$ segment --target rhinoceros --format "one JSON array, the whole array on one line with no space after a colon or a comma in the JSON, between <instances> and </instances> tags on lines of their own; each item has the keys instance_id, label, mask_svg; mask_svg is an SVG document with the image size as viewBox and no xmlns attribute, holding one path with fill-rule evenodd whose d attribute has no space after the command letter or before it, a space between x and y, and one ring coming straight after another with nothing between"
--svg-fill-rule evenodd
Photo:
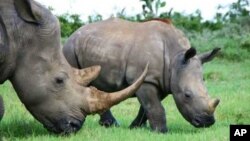
<instances>
[{"instance_id":1,"label":"rhinoceros","mask_svg":"<svg viewBox=\"0 0 250 141\"><path fill-rule=\"evenodd\" d=\"M202 69L202 64L213 59L220 49L216 47L214 50L198 55L196 54L196 50L190 46L188 39L184 36L183 32L175 27L169 20L158 19L140 23L136 22L132 22L116 18L111 18L106 20L86 25L75 31L69 38L64 45L63 52L67 60L73 67L82 68L88 67L95 64L101 66L102 70L99 76L90 84L101 90L108 91L119 90L131 84L143 69L143 67L149 60L149 69L146 78L136 94L141 105L137 116L130 125L130 128L145 126L147 119L152 130L163 133L168 131L166 124L165 111L161 101L171 93L179 111L186 120L196 127L207 127L215 123L214 112L216 107L219 103L219 99L213 99L209 96L203 80ZM110 111L107 111L100 116L99 124L107 126L117 123Z\"/></svg>"},{"instance_id":2,"label":"rhinoceros","mask_svg":"<svg viewBox=\"0 0 250 141\"><path fill-rule=\"evenodd\" d=\"M0 83L10 80L18 96L28 111L50 131L57 133L67 134L78 131L81 127L87 115L104 112L112 106L133 95L143 81L147 71L147 66L141 76L130 86L120 91L109 93L101 91L93 87L86 87L87 84L97 76L100 71L100 66L95 66L81 70L72 68L67 62L63 55L60 37L59 21L50 11L40 4L32 0L0 0Z\"/></svg>"}]
</instances>

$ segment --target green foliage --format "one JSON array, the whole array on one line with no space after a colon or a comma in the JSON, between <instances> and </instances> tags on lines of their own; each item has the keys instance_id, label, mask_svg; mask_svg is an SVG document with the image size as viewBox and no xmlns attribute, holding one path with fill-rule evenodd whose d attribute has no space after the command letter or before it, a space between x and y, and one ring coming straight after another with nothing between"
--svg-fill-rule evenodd
<instances>
[{"instance_id":1,"label":"green foliage","mask_svg":"<svg viewBox=\"0 0 250 141\"><path fill-rule=\"evenodd\" d=\"M191 32L185 31L187 36L188 36L191 41L192 45L202 51L203 51L216 47L218 47L223 48L219 57L226 60L233 61L241 61L249 59L250 49L250 26L242 26L238 24L234 23L228 23L220 30L215 31L207 30L206 30L201 33Z\"/></svg>"},{"instance_id":2,"label":"green foliage","mask_svg":"<svg viewBox=\"0 0 250 141\"><path fill-rule=\"evenodd\" d=\"M68 37L75 31L82 26L86 24L86 23L85 23L80 19L80 15L76 14L69 14L68 13L61 15L57 16L60 22L61 30L61 36L62 38L66 38ZM100 21L102 20L102 16L99 14L96 15L88 16L88 21L87 23L91 23L95 22Z\"/></svg>"},{"instance_id":3,"label":"green foliage","mask_svg":"<svg viewBox=\"0 0 250 141\"><path fill-rule=\"evenodd\" d=\"M99 21L103 20L101 15L99 14L96 15L88 16L88 23L98 22Z\"/></svg>"},{"instance_id":4,"label":"green foliage","mask_svg":"<svg viewBox=\"0 0 250 141\"><path fill-rule=\"evenodd\" d=\"M166 3L159 0L156 1L152 0L140 0L144 2L142 6L143 12L142 14L144 18L142 19L147 20L153 18L168 18L172 20L174 24L178 27L182 27L190 31L202 32L205 29L209 29L213 31L215 30L219 30L223 28L224 24L229 22L231 23L244 22L249 25L250 23L249 17L250 12L248 9L249 5L249 1L247 0L237 0L239 1L233 3L228 6L218 6L218 10L224 8L229 8L229 10L224 14L217 12L215 16L214 20L208 21L210 20L203 21L200 10L196 10L193 14L186 15L182 13L178 12L173 12L173 9L170 9L170 11L161 13L160 14L158 13L159 9L166 7Z\"/></svg>"},{"instance_id":5,"label":"green foliage","mask_svg":"<svg viewBox=\"0 0 250 141\"><path fill-rule=\"evenodd\" d=\"M60 22L61 30L61 36L64 37L68 37L76 30L83 25L83 23L80 18L80 15L76 14L73 14L71 15L67 13L62 15L57 16Z\"/></svg>"},{"instance_id":6,"label":"green foliage","mask_svg":"<svg viewBox=\"0 0 250 141\"><path fill-rule=\"evenodd\" d=\"M145 20L153 18L158 17L159 11L159 9L165 7L166 3L165 0L163 3L162 0L139 0L145 3L142 6L143 13L141 14L143 15Z\"/></svg>"},{"instance_id":7,"label":"green foliage","mask_svg":"<svg viewBox=\"0 0 250 141\"><path fill-rule=\"evenodd\" d=\"M222 20L226 22L234 22L234 23L238 21L239 18L246 17L250 16L250 11L246 8L250 6L248 0L239 0L236 2L234 2L228 6L229 10L228 10L225 15L221 16ZM219 9L224 8L224 7L220 5L218 8Z\"/></svg>"},{"instance_id":8,"label":"green foliage","mask_svg":"<svg viewBox=\"0 0 250 141\"><path fill-rule=\"evenodd\" d=\"M223 16L219 13L217 13L216 20L214 21L203 21L200 10L196 10L193 14L186 15L182 13L174 11L173 13L173 8L166 12L160 13L158 11L166 6L166 2L162 2L161 0L154 1L156 0L139 0L144 2L143 6L142 4L142 8L143 12L142 15L137 15L137 21L141 21L148 20L154 18L167 18L172 20L175 26L176 25L178 27L182 27L188 30L200 32L204 31L202 30L208 28L212 30L217 30L222 28L223 26L223 22L220 20L222 19L221 16Z\"/></svg>"},{"instance_id":9,"label":"green foliage","mask_svg":"<svg viewBox=\"0 0 250 141\"><path fill-rule=\"evenodd\" d=\"M203 29L202 18L201 13L198 9L194 14L186 15L184 15L178 12L173 12L175 13L171 14L169 18L173 21L174 25L182 27L188 30L193 30L199 32L201 32ZM168 18L163 15L161 15L160 18Z\"/></svg>"},{"instance_id":10,"label":"green foliage","mask_svg":"<svg viewBox=\"0 0 250 141\"><path fill-rule=\"evenodd\" d=\"M201 15L201 11L197 10L193 13L188 15L173 10L172 8L168 11L160 13L158 12L167 6L166 2L162 0L140 0L142 3L142 13L138 14L134 16L127 16L124 8L116 14L116 17L132 21L142 21L149 20L155 18L171 19L174 25L183 30L188 37L191 41L192 45L202 51L210 49L214 47L222 47L222 52L219 57L227 60L234 61L244 60L248 58L249 54L250 46L250 23L249 0L239 0L227 6L218 6L218 10L228 8L228 11L224 14L217 12L213 20L209 21L204 21ZM88 17L88 21L81 21L80 16L76 14L71 15L69 14L64 14L57 17L60 19L63 42L76 30L81 26L85 24L99 21L103 20L102 15L98 14L94 15Z\"/></svg>"},{"instance_id":11,"label":"green foliage","mask_svg":"<svg viewBox=\"0 0 250 141\"><path fill-rule=\"evenodd\" d=\"M127 20L132 21L141 21L141 16L142 15L138 14L135 16L127 16L125 10L125 8L123 9L119 12L116 13L116 17Z\"/></svg>"}]
</instances>

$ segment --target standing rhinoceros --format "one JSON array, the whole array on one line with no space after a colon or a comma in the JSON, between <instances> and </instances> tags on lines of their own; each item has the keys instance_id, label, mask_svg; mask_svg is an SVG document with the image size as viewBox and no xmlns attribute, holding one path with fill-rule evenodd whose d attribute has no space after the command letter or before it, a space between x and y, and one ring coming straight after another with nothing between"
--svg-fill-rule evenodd
<instances>
[{"instance_id":1,"label":"standing rhinoceros","mask_svg":"<svg viewBox=\"0 0 250 141\"><path fill-rule=\"evenodd\" d=\"M143 81L147 71L147 68L137 81L127 88L118 92L107 94L103 94L107 92L100 91L93 87L83 87L90 81L96 77L100 70L100 67L96 66L82 70L72 69L63 56L60 40L60 32L58 19L52 15L50 11L38 3L32 0L0 0L0 84L9 79L12 84L21 101L34 117L38 120L50 131L57 133L71 133L79 130L82 125L84 120L87 115L102 112L130 96L134 93Z\"/></svg>"},{"instance_id":2,"label":"standing rhinoceros","mask_svg":"<svg viewBox=\"0 0 250 141\"><path fill-rule=\"evenodd\" d=\"M177 29L169 22L156 20L140 23L127 21L115 18L112 18L107 20L87 25L80 28L68 39L63 49L64 54L69 63L74 67L83 68L96 64L102 66L102 71L96 80L91 84L99 89L107 91L119 90L131 84L143 69L143 66L149 61L149 68L147 76L143 84L136 93L136 95L141 105L137 116L129 127L139 127L145 124L148 118L152 130L163 132L167 132L165 112L160 100L165 98L168 94L172 94L176 104L180 112L186 120L196 127L207 127L215 123L214 115L214 111L220 100L210 98L203 81L202 70L202 64L212 59L219 49L217 48L210 52L208 52L197 56L195 48L191 48L188 40L181 31ZM99 123L102 125L108 125L116 123L115 119L109 110L106 113L102 114Z\"/></svg>"}]
</instances>

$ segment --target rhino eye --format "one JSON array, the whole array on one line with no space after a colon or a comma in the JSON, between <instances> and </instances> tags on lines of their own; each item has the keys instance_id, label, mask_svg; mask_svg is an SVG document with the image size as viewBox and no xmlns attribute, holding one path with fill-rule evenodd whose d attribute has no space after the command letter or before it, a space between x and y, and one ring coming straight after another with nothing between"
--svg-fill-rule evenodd
<instances>
[{"instance_id":1,"label":"rhino eye","mask_svg":"<svg viewBox=\"0 0 250 141\"><path fill-rule=\"evenodd\" d=\"M192 94L190 92L186 92L184 95L186 99L188 99L192 98Z\"/></svg>"},{"instance_id":2,"label":"rhino eye","mask_svg":"<svg viewBox=\"0 0 250 141\"><path fill-rule=\"evenodd\" d=\"M60 85L64 83L64 78L58 77L57 77L55 79L56 84L59 84Z\"/></svg>"},{"instance_id":3,"label":"rhino eye","mask_svg":"<svg viewBox=\"0 0 250 141\"><path fill-rule=\"evenodd\" d=\"M64 84L66 79L66 77L62 76L58 76L54 78L54 81L56 85L60 85L59 86Z\"/></svg>"},{"instance_id":4,"label":"rhino eye","mask_svg":"<svg viewBox=\"0 0 250 141\"><path fill-rule=\"evenodd\" d=\"M64 85L68 77L69 76L65 73L61 73L57 74L54 78L53 82L55 85L60 87Z\"/></svg>"}]
</instances>

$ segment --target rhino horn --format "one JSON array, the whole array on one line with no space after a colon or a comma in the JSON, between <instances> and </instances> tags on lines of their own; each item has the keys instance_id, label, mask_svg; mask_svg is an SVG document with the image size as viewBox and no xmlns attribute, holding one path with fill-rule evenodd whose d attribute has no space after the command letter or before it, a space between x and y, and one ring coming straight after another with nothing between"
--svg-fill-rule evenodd
<instances>
[{"instance_id":1,"label":"rhino horn","mask_svg":"<svg viewBox=\"0 0 250 141\"><path fill-rule=\"evenodd\" d=\"M210 109L212 113L216 110L215 109L218 105L220 101L219 99L214 99L209 102Z\"/></svg>"},{"instance_id":2,"label":"rhino horn","mask_svg":"<svg viewBox=\"0 0 250 141\"><path fill-rule=\"evenodd\" d=\"M148 69L148 64L147 64L143 72L140 76L133 84L126 88L120 91L111 93L104 92L97 89L93 87L89 87L88 92L89 90L89 94L87 97L88 109L87 113L90 114L99 113L99 114L104 112L111 107L130 97L136 92L143 82L146 76Z\"/></svg>"},{"instance_id":3,"label":"rhino horn","mask_svg":"<svg viewBox=\"0 0 250 141\"><path fill-rule=\"evenodd\" d=\"M101 68L101 66L97 65L96 66L92 66L87 68L82 69L78 69L72 68L73 70L73 74L74 72L75 79L79 85L80 84L82 86L86 86L95 79L96 79L100 72Z\"/></svg>"}]
</instances>

